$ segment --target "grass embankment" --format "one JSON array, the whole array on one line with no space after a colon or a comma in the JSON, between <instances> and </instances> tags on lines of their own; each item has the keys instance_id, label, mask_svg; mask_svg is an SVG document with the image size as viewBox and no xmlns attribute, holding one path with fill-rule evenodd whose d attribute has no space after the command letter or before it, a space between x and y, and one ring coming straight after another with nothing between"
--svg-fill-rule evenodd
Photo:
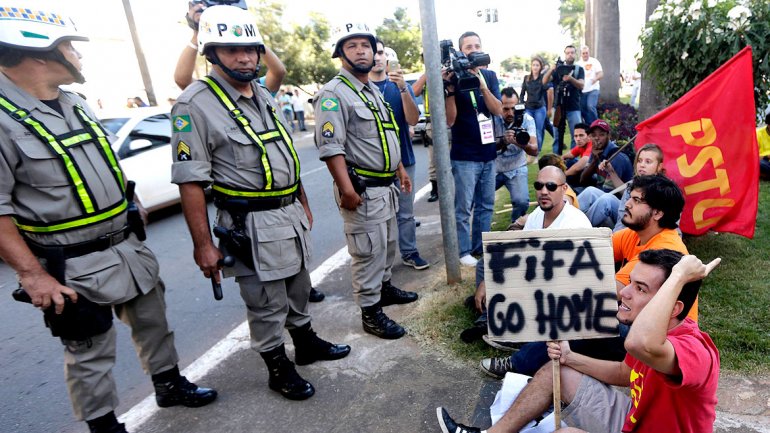
<instances>
[{"instance_id":1,"label":"grass embankment","mask_svg":"<svg viewBox=\"0 0 770 433\"><path fill-rule=\"evenodd\" d=\"M735 235L712 233L698 237L686 236L684 240L690 252L706 261L720 256L723 262L703 284L700 296L700 327L711 335L721 353L722 369L739 373L764 375L770 372L770 210L770 183L762 182L760 186L759 209L754 240ZM471 345L465 344L459 339L460 332L473 324L474 316L463 304L464 299L473 292L473 273L464 270L465 283L435 290L422 306L419 316L412 316L410 326L418 338L455 356L462 362L476 364L481 358L506 355L491 348L481 341ZM495 213L492 230L505 230L510 222L510 212ZM495 212L500 211L510 202L507 189L501 188L496 198ZM538 169L535 163L529 166L530 185L534 181ZM551 149L551 139L547 134L544 149ZM535 196L530 190L530 199ZM445 285L442 280L436 285Z\"/></svg>"}]
</instances>

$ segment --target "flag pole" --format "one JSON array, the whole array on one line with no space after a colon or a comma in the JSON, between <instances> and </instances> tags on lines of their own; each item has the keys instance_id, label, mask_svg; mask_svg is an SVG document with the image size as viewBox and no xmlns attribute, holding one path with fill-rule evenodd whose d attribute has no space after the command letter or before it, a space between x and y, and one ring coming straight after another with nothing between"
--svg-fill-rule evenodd
<instances>
[{"instance_id":1,"label":"flag pole","mask_svg":"<svg viewBox=\"0 0 770 433\"><path fill-rule=\"evenodd\" d=\"M610 162L628 146L634 142L638 134L636 134L627 142L621 146L610 156L605 160L609 162Z\"/></svg>"}]
</instances>

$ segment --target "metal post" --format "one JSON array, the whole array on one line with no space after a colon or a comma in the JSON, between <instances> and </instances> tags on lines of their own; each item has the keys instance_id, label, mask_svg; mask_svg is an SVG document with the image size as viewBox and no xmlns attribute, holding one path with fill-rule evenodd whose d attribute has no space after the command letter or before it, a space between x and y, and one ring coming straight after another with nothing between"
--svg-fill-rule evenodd
<instances>
[{"instance_id":1,"label":"metal post","mask_svg":"<svg viewBox=\"0 0 770 433\"><path fill-rule=\"evenodd\" d=\"M148 104L151 106L158 106L157 102L145 57L142 50L136 29L133 15L129 0L123 0L123 4L136 55L148 100Z\"/></svg>"},{"instance_id":2,"label":"metal post","mask_svg":"<svg viewBox=\"0 0 770 433\"><path fill-rule=\"evenodd\" d=\"M447 279L448 284L454 284L462 280L460 269L459 252L454 207L454 186L449 155L448 130L446 122L446 113L443 84L441 73L440 53L435 14L434 0L420 0L420 6L424 59L427 77L428 94L433 134L434 155L436 164L440 211Z\"/></svg>"}]
</instances>

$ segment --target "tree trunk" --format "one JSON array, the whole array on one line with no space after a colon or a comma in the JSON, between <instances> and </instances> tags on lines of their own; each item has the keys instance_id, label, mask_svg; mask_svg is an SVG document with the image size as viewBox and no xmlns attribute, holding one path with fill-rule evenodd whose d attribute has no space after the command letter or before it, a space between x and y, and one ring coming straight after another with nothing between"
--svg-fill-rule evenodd
<instances>
[{"instance_id":1,"label":"tree trunk","mask_svg":"<svg viewBox=\"0 0 770 433\"><path fill-rule=\"evenodd\" d=\"M595 9L594 4L594 0L585 0L585 27L584 44L592 49L592 53L595 53L596 43ZM577 47L578 49L581 47Z\"/></svg>"},{"instance_id":2,"label":"tree trunk","mask_svg":"<svg viewBox=\"0 0 770 433\"><path fill-rule=\"evenodd\" d=\"M601 62L604 73L601 82L600 98L602 102L618 102L620 85L620 49L619 8L617 0L595 0L593 4L594 14L596 18L594 22L596 31L595 57Z\"/></svg>"},{"instance_id":3,"label":"tree trunk","mask_svg":"<svg viewBox=\"0 0 770 433\"><path fill-rule=\"evenodd\" d=\"M642 71L641 86L639 92L639 120L640 122L650 117L665 108L664 102L656 87L656 84L650 76L644 70ZM646 21L657 7L660 0L646 0Z\"/></svg>"}]
</instances>

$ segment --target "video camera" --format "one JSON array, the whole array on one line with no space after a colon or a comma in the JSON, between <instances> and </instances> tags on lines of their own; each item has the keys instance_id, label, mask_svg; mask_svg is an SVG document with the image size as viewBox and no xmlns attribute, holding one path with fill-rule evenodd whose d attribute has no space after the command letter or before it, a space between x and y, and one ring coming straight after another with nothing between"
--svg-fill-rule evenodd
<instances>
[{"instance_id":1,"label":"video camera","mask_svg":"<svg viewBox=\"0 0 770 433\"><path fill-rule=\"evenodd\" d=\"M560 78L564 76L572 73L574 69L574 65L566 65L562 59L558 58L555 64L555 69L554 73Z\"/></svg>"},{"instance_id":2,"label":"video camera","mask_svg":"<svg viewBox=\"0 0 770 433\"><path fill-rule=\"evenodd\" d=\"M521 146L527 145L529 143L530 137L529 133L522 127L523 122L525 113L525 104L518 104L514 106L514 120L512 124L505 129L514 131L516 142Z\"/></svg>"},{"instance_id":3,"label":"video camera","mask_svg":"<svg viewBox=\"0 0 770 433\"><path fill-rule=\"evenodd\" d=\"M468 70L481 66L486 66L490 64L491 60L488 54L481 52L470 53L467 57L463 52L457 52L453 47L452 40L442 40L440 43L442 64L450 70L454 72L455 82L458 91L468 91L476 89L480 87L479 78Z\"/></svg>"}]
</instances>

